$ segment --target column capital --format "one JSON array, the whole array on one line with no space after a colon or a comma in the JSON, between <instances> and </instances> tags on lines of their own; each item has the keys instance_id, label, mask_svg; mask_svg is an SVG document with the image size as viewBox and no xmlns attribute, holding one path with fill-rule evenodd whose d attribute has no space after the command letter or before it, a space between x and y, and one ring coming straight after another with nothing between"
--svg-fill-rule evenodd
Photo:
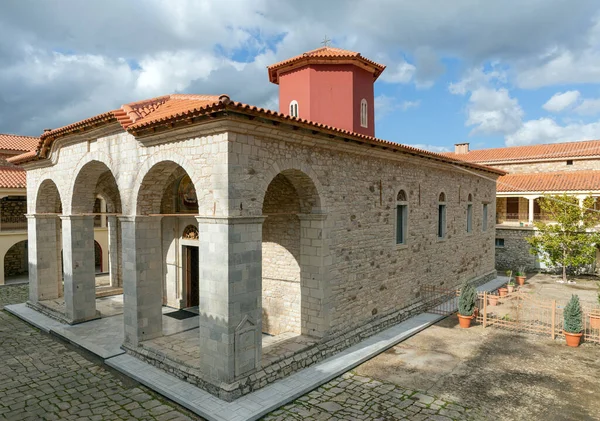
<instances>
[{"instance_id":1,"label":"column capital","mask_svg":"<svg viewBox=\"0 0 600 421\"><path fill-rule=\"evenodd\" d=\"M62 215L58 214L25 214L25 216L27 219L31 219L35 220L36 219L57 219Z\"/></svg>"},{"instance_id":2,"label":"column capital","mask_svg":"<svg viewBox=\"0 0 600 421\"><path fill-rule=\"evenodd\" d=\"M62 214L64 215L59 215L60 219L63 220L79 220L94 219L94 215L83 215L79 214L71 215L66 215Z\"/></svg>"},{"instance_id":3,"label":"column capital","mask_svg":"<svg viewBox=\"0 0 600 421\"><path fill-rule=\"evenodd\" d=\"M134 222L147 221L153 219L162 219L163 215L119 215L115 216L122 222Z\"/></svg>"},{"instance_id":4,"label":"column capital","mask_svg":"<svg viewBox=\"0 0 600 421\"><path fill-rule=\"evenodd\" d=\"M264 216L234 216L226 217L204 216L195 216L196 220L200 223L205 224L220 224L227 225L250 224L262 224L266 217Z\"/></svg>"}]
</instances>

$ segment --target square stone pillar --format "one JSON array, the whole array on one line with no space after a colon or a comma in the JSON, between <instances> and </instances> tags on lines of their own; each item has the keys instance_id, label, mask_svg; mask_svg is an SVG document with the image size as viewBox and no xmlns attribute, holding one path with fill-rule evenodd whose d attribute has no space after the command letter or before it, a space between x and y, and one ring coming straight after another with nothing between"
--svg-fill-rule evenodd
<instances>
[{"instance_id":1,"label":"square stone pillar","mask_svg":"<svg viewBox=\"0 0 600 421\"><path fill-rule=\"evenodd\" d=\"M152 339L162 335L162 320L163 262L161 250L161 217L139 216L125 216L119 217L122 235L122 258L124 309L124 322L125 344L136 346L142 341Z\"/></svg>"},{"instance_id":2,"label":"square stone pillar","mask_svg":"<svg viewBox=\"0 0 600 421\"><path fill-rule=\"evenodd\" d=\"M262 346L262 233L263 217L197 217L199 233L200 325L200 370L213 381L230 383L240 376L252 373L260 367Z\"/></svg>"},{"instance_id":3,"label":"square stone pillar","mask_svg":"<svg viewBox=\"0 0 600 421\"><path fill-rule=\"evenodd\" d=\"M110 283L111 287L122 287L122 266L121 262L122 252L122 247L120 225L118 218L115 216L107 216L108 228L108 236L109 258L108 267Z\"/></svg>"},{"instance_id":4,"label":"square stone pillar","mask_svg":"<svg viewBox=\"0 0 600 421\"><path fill-rule=\"evenodd\" d=\"M65 317L71 323L78 323L97 318L100 316L96 309L94 237L94 216L70 215L68 216L61 216L62 224L64 279Z\"/></svg>"},{"instance_id":5,"label":"square stone pillar","mask_svg":"<svg viewBox=\"0 0 600 421\"><path fill-rule=\"evenodd\" d=\"M301 269L301 322L301 334L319 338L326 336L330 323L330 286L328 276L332 260L329 249L329 241L325 227L327 214L299 214L301 233L300 263Z\"/></svg>"},{"instance_id":6,"label":"square stone pillar","mask_svg":"<svg viewBox=\"0 0 600 421\"><path fill-rule=\"evenodd\" d=\"M28 225L28 248L29 270L29 300L34 303L44 300L57 299L60 294L59 286L62 286L62 270L60 262L60 246L57 233L60 222L58 216L52 215L27 215Z\"/></svg>"}]
</instances>

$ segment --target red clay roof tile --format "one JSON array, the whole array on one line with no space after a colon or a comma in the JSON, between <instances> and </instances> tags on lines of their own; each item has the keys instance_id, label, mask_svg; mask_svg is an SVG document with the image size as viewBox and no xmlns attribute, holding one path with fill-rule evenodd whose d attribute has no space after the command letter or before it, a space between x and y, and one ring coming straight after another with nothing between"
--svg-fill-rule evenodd
<instances>
[{"instance_id":1,"label":"red clay roof tile","mask_svg":"<svg viewBox=\"0 0 600 421\"><path fill-rule=\"evenodd\" d=\"M36 149L39 142L39 138L35 137L9 134L0 134L0 149L4 150L21 151L31 151Z\"/></svg>"},{"instance_id":2,"label":"red clay roof tile","mask_svg":"<svg viewBox=\"0 0 600 421\"><path fill-rule=\"evenodd\" d=\"M330 61L344 61L361 63L364 67L370 69L373 73L375 81L384 70L387 67L362 56L360 53L333 47L325 46L279 62L267 67L270 81L277 84L280 72L292 70L292 69L306 64L327 62Z\"/></svg>"},{"instance_id":3,"label":"red clay roof tile","mask_svg":"<svg viewBox=\"0 0 600 421\"><path fill-rule=\"evenodd\" d=\"M523 192L552 192L575 191L600 191L600 171L587 170L589 171L578 171L556 172L528 174L510 174L500 177L497 182L497 193Z\"/></svg>"},{"instance_id":4,"label":"red clay roof tile","mask_svg":"<svg viewBox=\"0 0 600 421\"><path fill-rule=\"evenodd\" d=\"M0 167L0 188L26 188L26 172L22 168L18 167Z\"/></svg>"},{"instance_id":5,"label":"red clay roof tile","mask_svg":"<svg viewBox=\"0 0 600 421\"><path fill-rule=\"evenodd\" d=\"M538 160L577 157L582 157L600 155L600 140L585 141L534 145L473 150L465 154L456 154L452 152L443 153L443 155L470 162L483 163L491 163L508 162L524 160Z\"/></svg>"}]
</instances>

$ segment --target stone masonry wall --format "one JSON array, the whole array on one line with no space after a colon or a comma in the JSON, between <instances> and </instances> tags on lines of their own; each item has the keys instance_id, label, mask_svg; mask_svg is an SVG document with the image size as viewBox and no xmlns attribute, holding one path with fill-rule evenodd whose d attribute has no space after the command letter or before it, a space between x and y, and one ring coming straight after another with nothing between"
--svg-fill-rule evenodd
<instances>
[{"instance_id":1,"label":"stone masonry wall","mask_svg":"<svg viewBox=\"0 0 600 421\"><path fill-rule=\"evenodd\" d=\"M510 269L514 271L523 266L528 270L534 270L536 267L536 257L529 253L530 247L525 238L532 235L534 232L533 228L505 227L496 227L496 239L504 239L504 246L497 246L495 250L496 262L496 269L502 271Z\"/></svg>"},{"instance_id":2,"label":"stone masonry wall","mask_svg":"<svg viewBox=\"0 0 600 421\"><path fill-rule=\"evenodd\" d=\"M27 273L28 268L27 241L21 241L10 248L5 255L4 260L4 276L12 276Z\"/></svg>"},{"instance_id":3,"label":"stone masonry wall","mask_svg":"<svg viewBox=\"0 0 600 421\"><path fill-rule=\"evenodd\" d=\"M18 223L20 222L24 224L27 222L25 216L27 209L27 202L25 197L5 197L0 200L0 207L1 223Z\"/></svg>"},{"instance_id":4,"label":"stone masonry wall","mask_svg":"<svg viewBox=\"0 0 600 421\"><path fill-rule=\"evenodd\" d=\"M267 217L263 224L263 268L262 303L263 323L262 328L264 332L275 335L285 332L293 332L300 333L301 327L301 296L299 259L300 255L300 222L297 215L300 210L299 199L294 187L284 176L280 175L273 179L266 193L263 205L263 212Z\"/></svg>"},{"instance_id":5,"label":"stone masonry wall","mask_svg":"<svg viewBox=\"0 0 600 421\"><path fill-rule=\"evenodd\" d=\"M496 168L501 169L513 174L564 171L600 170L600 159L584 159L580 160L574 159L572 165L567 165L567 157L566 159L553 161L545 162L498 164L488 164Z\"/></svg>"}]
</instances>

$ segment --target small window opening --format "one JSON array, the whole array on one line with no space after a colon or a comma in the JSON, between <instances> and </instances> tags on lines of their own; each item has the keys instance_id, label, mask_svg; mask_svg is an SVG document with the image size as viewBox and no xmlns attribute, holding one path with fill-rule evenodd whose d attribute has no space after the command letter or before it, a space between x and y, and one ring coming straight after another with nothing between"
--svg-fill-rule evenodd
<instances>
[{"instance_id":1,"label":"small window opening","mask_svg":"<svg viewBox=\"0 0 600 421\"><path fill-rule=\"evenodd\" d=\"M367 128L368 126L368 105L366 99L362 99L361 102L360 114L360 118L361 126Z\"/></svg>"},{"instance_id":2,"label":"small window opening","mask_svg":"<svg viewBox=\"0 0 600 421\"><path fill-rule=\"evenodd\" d=\"M504 239L502 238L496 238L495 241L495 246L498 247L504 247Z\"/></svg>"},{"instance_id":3,"label":"small window opening","mask_svg":"<svg viewBox=\"0 0 600 421\"><path fill-rule=\"evenodd\" d=\"M406 192L404 190L400 190L397 196L396 217L396 244L406 244L406 239L408 219L408 205Z\"/></svg>"},{"instance_id":4,"label":"small window opening","mask_svg":"<svg viewBox=\"0 0 600 421\"><path fill-rule=\"evenodd\" d=\"M295 100L294 100L290 102L289 111L290 116L295 117L297 118L299 115L299 111L298 102Z\"/></svg>"},{"instance_id":5,"label":"small window opening","mask_svg":"<svg viewBox=\"0 0 600 421\"><path fill-rule=\"evenodd\" d=\"M573 160L567 160L566 163L566 165L573 165Z\"/></svg>"}]
</instances>

